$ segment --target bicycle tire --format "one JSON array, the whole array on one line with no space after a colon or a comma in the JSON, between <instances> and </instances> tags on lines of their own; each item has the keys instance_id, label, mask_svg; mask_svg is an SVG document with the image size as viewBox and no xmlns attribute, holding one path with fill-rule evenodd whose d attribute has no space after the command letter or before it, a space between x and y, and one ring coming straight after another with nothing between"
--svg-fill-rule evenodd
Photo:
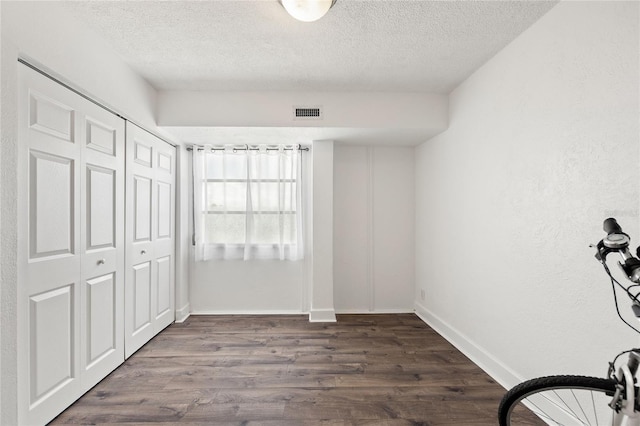
<instances>
[{"instance_id":1,"label":"bicycle tire","mask_svg":"<svg viewBox=\"0 0 640 426\"><path fill-rule=\"evenodd\" d=\"M600 426L604 424L600 420L599 415L611 416L612 410L607 405L614 393L616 385L615 380L592 377L564 375L536 378L520 383L507 392L501 400L498 411L499 426L533 425L539 424L563 425L567 423L554 419L551 414L546 413L540 405L549 406L553 411L577 420L586 425L592 424ZM585 410L581 401L588 403L590 399L594 406ZM591 422L588 417L593 409L595 416L595 423ZM566 401L561 397L560 392L567 392ZM525 400L529 401L529 408L523 408ZM532 416L534 409L537 420L541 423L536 422ZM576 394L588 393L579 399ZM538 404L531 401L540 398ZM581 420L583 414L587 421ZM576 404L572 403L575 398Z\"/></svg>"}]
</instances>

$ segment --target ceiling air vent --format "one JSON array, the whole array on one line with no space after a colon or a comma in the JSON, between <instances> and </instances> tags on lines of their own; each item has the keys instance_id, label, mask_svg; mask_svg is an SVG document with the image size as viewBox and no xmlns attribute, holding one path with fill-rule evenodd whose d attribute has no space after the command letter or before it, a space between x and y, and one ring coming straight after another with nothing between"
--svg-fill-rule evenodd
<instances>
[{"instance_id":1,"label":"ceiling air vent","mask_svg":"<svg viewBox=\"0 0 640 426\"><path fill-rule=\"evenodd\" d=\"M322 106L294 106L293 109L294 116L294 120L322 120L323 116Z\"/></svg>"}]
</instances>

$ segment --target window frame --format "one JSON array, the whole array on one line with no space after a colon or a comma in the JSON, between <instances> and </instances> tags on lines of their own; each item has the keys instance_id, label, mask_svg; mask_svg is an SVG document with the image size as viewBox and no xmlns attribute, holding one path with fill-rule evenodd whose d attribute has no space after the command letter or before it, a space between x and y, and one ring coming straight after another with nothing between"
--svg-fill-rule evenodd
<instances>
[{"instance_id":1,"label":"window frame","mask_svg":"<svg viewBox=\"0 0 640 426\"><path fill-rule=\"evenodd\" d=\"M235 178L231 179L217 178L206 178L201 180L205 186L205 191L208 191L208 183L244 183L250 186L250 179L241 179ZM213 210L207 209L199 212L207 216L214 215L247 215L247 210ZM293 216L292 221L297 222L297 216L300 212L293 210L278 211L272 210L254 210L253 215L272 214L284 214ZM281 246L288 248L297 244L297 242L283 242L281 245L280 242L272 242L268 243L252 243L251 246L262 248L277 248ZM208 242L208 245L213 248L235 248L240 249L245 247L247 243ZM252 182L263 183L287 183L296 186L300 184L300 179L271 179L258 179ZM296 233L302 230L296 229Z\"/></svg>"}]
</instances>

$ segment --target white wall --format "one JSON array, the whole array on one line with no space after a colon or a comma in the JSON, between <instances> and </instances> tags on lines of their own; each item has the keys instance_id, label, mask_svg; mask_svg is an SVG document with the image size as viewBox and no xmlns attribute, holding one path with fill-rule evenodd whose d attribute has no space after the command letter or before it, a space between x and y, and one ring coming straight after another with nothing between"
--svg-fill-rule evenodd
<instances>
[{"instance_id":1,"label":"white wall","mask_svg":"<svg viewBox=\"0 0 640 426\"><path fill-rule=\"evenodd\" d=\"M303 285L307 285L305 265L307 261L285 261L255 260L251 261L233 260L210 260L203 262L193 262L192 266L190 290L192 314L266 314L301 313L306 311L303 305Z\"/></svg>"},{"instance_id":2,"label":"white wall","mask_svg":"<svg viewBox=\"0 0 640 426\"><path fill-rule=\"evenodd\" d=\"M310 292L310 311L309 320L313 322L328 322L335 321L334 288L334 152L334 141L314 141L312 148L312 166L310 171L312 176L312 207L310 216L312 249L311 257Z\"/></svg>"},{"instance_id":3,"label":"white wall","mask_svg":"<svg viewBox=\"0 0 640 426\"><path fill-rule=\"evenodd\" d=\"M126 65L105 43L72 17L68 15L58 2L20 2L0 1L1 20L0 82L2 86L0 140L0 190L1 219L0 226L0 286L2 290L0 302L0 317L2 333L0 337L0 374L2 378L0 402L0 424L17 424L16 331L17 281L17 212L16 207L17 169L17 83L18 57L25 58L76 88L80 89L136 122L150 129L154 130L155 91Z\"/></svg>"},{"instance_id":4,"label":"white wall","mask_svg":"<svg viewBox=\"0 0 640 426\"><path fill-rule=\"evenodd\" d=\"M378 92L260 92L161 91L158 97L158 125L165 126L282 127L331 127L413 129L427 129L438 133L447 127L447 96L442 94ZM293 106L321 106L323 110L322 121L310 120L293 120Z\"/></svg>"},{"instance_id":5,"label":"white wall","mask_svg":"<svg viewBox=\"0 0 640 426\"><path fill-rule=\"evenodd\" d=\"M175 313L176 322L182 322L187 319L191 311L190 300L190 275L191 271L190 262L190 256L192 241L191 221L192 217L190 206L192 205L191 200L191 154L186 150L186 146L177 146L177 168L176 215L176 288L175 301L176 315Z\"/></svg>"},{"instance_id":6,"label":"white wall","mask_svg":"<svg viewBox=\"0 0 640 426\"><path fill-rule=\"evenodd\" d=\"M286 140L332 140L338 143L360 144L397 145L413 146L446 130L448 123L448 98L446 94L391 92L286 92L162 91L158 94L158 124L183 139L196 144L211 144L226 143L233 138L238 144L253 143L258 139L267 144L276 144ZM322 117L318 119L302 119L294 117L294 107L302 106L322 107Z\"/></svg>"},{"instance_id":7,"label":"white wall","mask_svg":"<svg viewBox=\"0 0 640 426\"><path fill-rule=\"evenodd\" d=\"M0 424L10 424L17 419L17 355L15 350L17 342L16 301L17 287L15 283L17 275L17 234L16 175L17 171L15 166L5 165L6 159L15 159L17 127L17 120L15 99L17 99L16 71L14 67L8 64L6 58L14 57L18 54L3 35L0 40L0 148L0 315ZM0 19L4 19L4 15L0 8ZM10 73L13 78L7 78Z\"/></svg>"},{"instance_id":8,"label":"white wall","mask_svg":"<svg viewBox=\"0 0 640 426\"><path fill-rule=\"evenodd\" d=\"M414 301L414 242L415 238L414 215L414 147L397 147L336 145L334 155L334 286L335 308L337 312L412 312Z\"/></svg>"},{"instance_id":9,"label":"white wall","mask_svg":"<svg viewBox=\"0 0 640 426\"><path fill-rule=\"evenodd\" d=\"M111 107L144 127L155 129L155 114L157 95L154 89L144 80L130 69L112 49L94 33L67 12L61 2L2 1L2 38L17 48L21 57L26 59L43 69L49 70L66 83L81 89L92 97ZM6 57L7 67L13 66L17 58Z\"/></svg>"},{"instance_id":10,"label":"white wall","mask_svg":"<svg viewBox=\"0 0 640 426\"><path fill-rule=\"evenodd\" d=\"M416 265L416 311L508 387L520 379L546 374L568 373L604 375L606 364L617 352L637 345L638 338L616 318L609 282L587 244L597 242L603 235L601 224L606 217L615 215L636 244L640 243L639 219L639 36L638 2L561 2L456 89L450 97L450 130L418 147L416 159L417 224ZM620 310L628 314L628 303L624 300ZM421 289L427 296L421 300Z\"/></svg>"}]
</instances>

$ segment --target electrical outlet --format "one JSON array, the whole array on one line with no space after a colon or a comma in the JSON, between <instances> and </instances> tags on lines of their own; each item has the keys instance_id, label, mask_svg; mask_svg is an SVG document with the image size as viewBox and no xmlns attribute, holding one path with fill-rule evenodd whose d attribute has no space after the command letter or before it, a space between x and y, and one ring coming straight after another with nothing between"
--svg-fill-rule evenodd
<instances>
[{"instance_id":1,"label":"electrical outlet","mask_svg":"<svg viewBox=\"0 0 640 426\"><path fill-rule=\"evenodd\" d=\"M421 297L421 300L424 301L426 297L425 291L423 288L420 293Z\"/></svg>"}]
</instances>

